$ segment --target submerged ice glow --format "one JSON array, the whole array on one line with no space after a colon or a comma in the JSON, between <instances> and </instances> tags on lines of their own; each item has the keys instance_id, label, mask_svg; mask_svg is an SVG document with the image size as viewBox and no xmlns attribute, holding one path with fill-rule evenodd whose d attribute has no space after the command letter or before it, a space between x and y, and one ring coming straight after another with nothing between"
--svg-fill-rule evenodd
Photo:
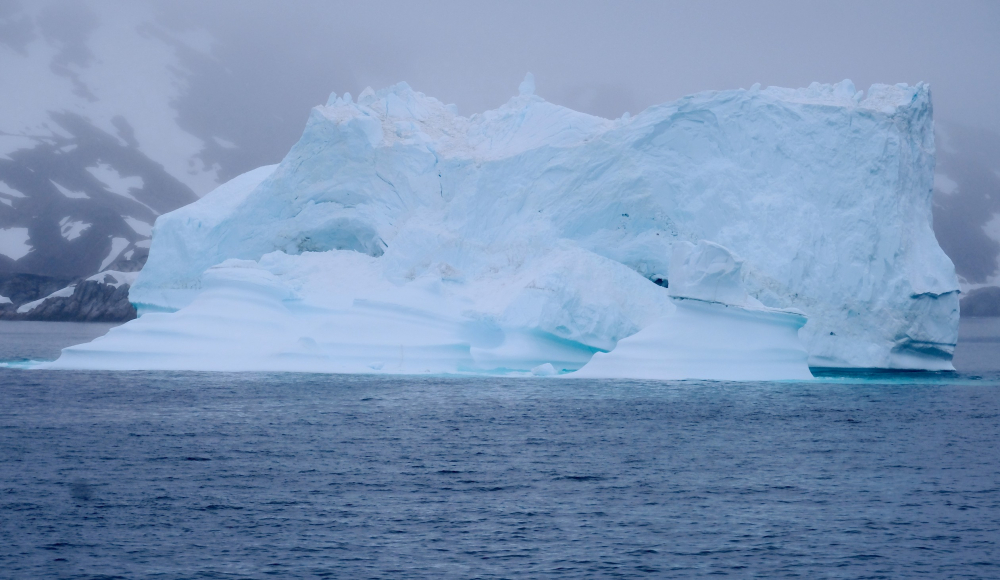
<instances>
[{"instance_id":1,"label":"submerged ice glow","mask_svg":"<svg viewBox=\"0 0 1000 580\"><path fill-rule=\"evenodd\" d=\"M201 200L157 219L149 261L129 294L142 316L92 343L67 349L54 366L78 368L142 368L351 372L567 372L596 376L782 379L809 376L808 366L949 369L959 321L954 267L936 243L930 224L934 153L929 87L874 85L865 97L848 81L796 90L774 88L702 93L613 121L552 105L535 95L530 75L517 96L498 109L468 118L403 83L378 92L366 89L355 103L349 94L314 109L301 139L280 164L241 175Z\"/></svg>"}]
</instances>

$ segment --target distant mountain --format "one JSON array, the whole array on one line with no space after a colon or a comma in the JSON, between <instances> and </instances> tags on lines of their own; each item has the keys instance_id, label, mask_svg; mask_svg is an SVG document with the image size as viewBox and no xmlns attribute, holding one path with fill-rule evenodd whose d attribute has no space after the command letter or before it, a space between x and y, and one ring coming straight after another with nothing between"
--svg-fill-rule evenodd
<instances>
[{"instance_id":1,"label":"distant mountain","mask_svg":"<svg viewBox=\"0 0 1000 580\"><path fill-rule=\"evenodd\" d=\"M219 167L208 167L199 156L207 149L204 141L182 128L173 104L184 95L185 81L190 75L181 55L207 51L207 40L158 28L149 7L143 3L123 3L112 6L74 2L21 2L0 1L0 104L0 257L0 274L32 274L59 278L86 277L117 264L120 270L138 270L147 255L153 222L157 216L187 204L216 185Z\"/></svg>"},{"instance_id":2,"label":"distant mountain","mask_svg":"<svg viewBox=\"0 0 1000 580\"><path fill-rule=\"evenodd\" d=\"M976 289L970 292L962 298L960 304L962 317L1000 317L1000 287L989 286Z\"/></svg>"},{"instance_id":3,"label":"distant mountain","mask_svg":"<svg viewBox=\"0 0 1000 580\"><path fill-rule=\"evenodd\" d=\"M940 245L953 261L964 292L985 285L1000 286L1000 176L1000 135L981 128L974 128L937 121L936 126L936 142L935 199L933 213L934 229Z\"/></svg>"},{"instance_id":4,"label":"distant mountain","mask_svg":"<svg viewBox=\"0 0 1000 580\"><path fill-rule=\"evenodd\" d=\"M134 263L124 269L138 269L148 252L152 226L157 216L198 199L192 190L143 153L136 143L128 121L121 117L114 119L121 129L117 135L109 135L78 113L51 112L51 119L62 131L36 143L32 147L8 152L0 161L0 273L27 273L57 277L88 276L103 270L118 261Z\"/></svg>"},{"instance_id":5,"label":"distant mountain","mask_svg":"<svg viewBox=\"0 0 1000 580\"><path fill-rule=\"evenodd\" d=\"M77 289L104 284L103 278L84 280L104 271L131 272L140 270L148 253L155 217L187 204L216 186L219 166L207 166L200 155L220 145L206 142L183 128L173 104L183 97L189 72L184 59L207 51L206 39L158 28L148 6L137 3L107 5L76 2L16 2L0 0L0 151L0 317L25 317L16 310L71 283ZM95 315L93 307L79 305L61 310L56 319L89 319L128 314L121 308ZM108 293L127 297L128 285L114 281L107 287ZM33 317L44 317L53 308L33 308ZM89 292L90 300L102 292Z\"/></svg>"}]
</instances>

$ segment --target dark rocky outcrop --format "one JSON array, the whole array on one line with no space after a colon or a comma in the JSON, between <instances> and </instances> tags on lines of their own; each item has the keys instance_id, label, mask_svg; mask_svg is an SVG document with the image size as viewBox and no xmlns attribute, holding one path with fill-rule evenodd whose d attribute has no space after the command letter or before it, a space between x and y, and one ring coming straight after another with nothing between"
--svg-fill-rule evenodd
<instances>
[{"instance_id":1,"label":"dark rocky outcrop","mask_svg":"<svg viewBox=\"0 0 1000 580\"><path fill-rule=\"evenodd\" d=\"M47 276L30 274L20 274L0 273L0 296L9 298L14 305L20 305L51 294L73 283L73 278ZM11 307L11 303L4 306Z\"/></svg>"},{"instance_id":2,"label":"dark rocky outcrop","mask_svg":"<svg viewBox=\"0 0 1000 580\"><path fill-rule=\"evenodd\" d=\"M961 317L1000 317L1000 287L991 286L977 289L970 292L961 299L960 306Z\"/></svg>"},{"instance_id":3,"label":"dark rocky outcrop","mask_svg":"<svg viewBox=\"0 0 1000 580\"><path fill-rule=\"evenodd\" d=\"M33 283L37 283L38 293L26 296L23 291L16 300L11 296L12 303L0 305L0 320L70 321L79 322L122 322L136 318L136 311L128 300L129 284L117 284L113 276L106 277L108 283L92 280L79 280L70 296L49 298L28 312L21 313L17 312L19 306L49 295L56 291L66 287L65 281L58 283L52 280L20 280L22 286L12 285L7 286L16 289L22 289Z\"/></svg>"},{"instance_id":4,"label":"dark rocky outcrop","mask_svg":"<svg viewBox=\"0 0 1000 580\"><path fill-rule=\"evenodd\" d=\"M123 284L117 288L113 285L88 280L78 283L72 296L49 299L23 316L27 320L98 322L111 322L132 320L136 317L136 311L128 300L129 284Z\"/></svg>"},{"instance_id":5,"label":"dark rocky outcrop","mask_svg":"<svg viewBox=\"0 0 1000 580\"><path fill-rule=\"evenodd\" d=\"M0 274L0 295L9 299L10 303L0 304L0 320L66 321L85 322L123 322L136 318L136 311L128 300L129 282L132 278L127 273L137 272L143 267L149 251L140 247L131 258L121 258L110 265L107 271L88 278L70 278L46 276L31 274ZM18 307L46 297L74 285L72 295L49 298L28 312L18 313Z\"/></svg>"}]
</instances>

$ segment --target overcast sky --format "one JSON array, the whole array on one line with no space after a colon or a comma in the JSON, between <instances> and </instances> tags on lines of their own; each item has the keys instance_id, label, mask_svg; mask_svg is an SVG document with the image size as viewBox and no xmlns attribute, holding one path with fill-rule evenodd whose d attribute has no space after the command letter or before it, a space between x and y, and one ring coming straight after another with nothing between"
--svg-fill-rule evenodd
<instances>
[{"instance_id":1,"label":"overcast sky","mask_svg":"<svg viewBox=\"0 0 1000 580\"><path fill-rule=\"evenodd\" d=\"M526 72L534 72L538 94L553 102L611 119L699 91L770 85L801 88L815 81L830 83L849 78L862 90L874 83L930 82L938 119L1000 132L1000 1L836 1L832 2L590 1L399 2L307 0L0 0L0 43L9 47L0 64L14 69L13 55L26 55L19 70L4 71L22 82L0 86L0 97L16 100L0 111L3 126L35 109L65 108L65 97L54 97L60 86L34 73L45 70L74 80L74 94L120 109L133 126L144 116L173 115L184 130L209 144L206 163L220 166L215 182L261 164L277 162L299 136L310 107L325 102L330 92L359 94L367 85L377 89L405 80L416 89L458 107L466 116L496 107L511 97ZM185 159L198 144L175 138ZM92 119L94 106L77 103L76 109ZM203 194L207 183L191 181L196 193ZM219 138L237 148L214 147Z\"/></svg>"},{"instance_id":2,"label":"overcast sky","mask_svg":"<svg viewBox=\"0 0 1000 580\"><path fill-rule=\"evenodd\" d=\"M1000 2L889 1L783 2L580 2L384 2L171 0L157 3L165 19L175 26L204 27L219 41L214 53L235 72L296 91L306 103L318 104L329 91L357 93L369 84L376 89L404 79L419 90L458 105L465 115L496 107L512 95L526 70L537 75L538 93L550 100L612 118L700 90L748 87L755 83L795 87L850 78L863 90L873 83L930 82L940 116L966 123L980 122L1000 130Z\"/></svg>"},{"instance_id":3,"label":"overcast sky","mask_svg":"<svg viewBox=\"0 0 1000 580\"><path fill-rule=\"evenodd\" d=\"M535 73L537 94L553 102L611 119L699 91L767 85L798 87L850 79L863 91L873 83L930 82L939 129L938 166L950 193L938 196L935 217L939 239L969 281L1000 283L1000 150L1000 1L655 1L337 2L325 0L0 0L0 154L33 145L46 131L60 132L51 120L56 111L72 111L112 136L126 125L142 152L198 195L251 168L280 161L301 134L311 106L325 103L330 92L359 94L367 85L377 89L402 81L471 115L496 107L514 95L526 72Z\"/></svg>"},{"instance_id":4,"label":"overcast sky","mask_svg":"<svg viewBox=\"0 0 1000 580\"><path fill-rule=\"evenodd\" d=\"M611 119L699 91L767 85L798 87L850 79L863 91L873 83L930 82L938 127L952 126L950 143L939 143L939 169L952 193L939 195L935 211L939 239L969 283L1000 283L997 256L1000 250L1000 96L1000 1L674 1L361 2L240 0L172 0L156 3L162 25L177 32L206 30L214 61L187 65L195 71L188 97L179 101L183 119L206 140L218 135L240 146L215 152L224 177L280 158L300 135L309 107L325 102L330 91L358 93L368 85L376 89L402 81L471 115L498 106L513 96L526 71L534 72L538 95L556 103Z\"/></svg>"}]
</instances>

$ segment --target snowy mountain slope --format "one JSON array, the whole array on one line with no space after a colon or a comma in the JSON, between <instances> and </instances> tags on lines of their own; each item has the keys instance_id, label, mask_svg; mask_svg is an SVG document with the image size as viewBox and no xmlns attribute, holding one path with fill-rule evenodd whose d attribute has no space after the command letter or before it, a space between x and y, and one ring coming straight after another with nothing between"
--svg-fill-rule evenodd
<instances>
[{"instance_id":1,"label":"snowy mountain slope","mask_svg":"<svg viewBox=\"0 0 1000 580\"><path fill-rule=\"evenodd\" d=\"M54 112L50 117L65 132L40 141L32 147L9 152L0 161L0 201L0 223L5 232L21 232L18 238L9 233L0 239L0 271L29 273L53 276L83 276L98 272L120 258L135 261L138 267L148 250L152 226L157 216L195 200L193 192L135 147L102 131L76 113Z\"/></svg>"},{"instance_id":2,"label":"snowy mountain slope","mask_svg":"<svg viewBox=\"0 0 1000 580\"><path fill-rule=\"evenodd\" d=\"M981 129L952 124L938 123L936 129L938 146L935 179L934 223L935 231L943 249L952 257L964 292L985 286L1000 286L1000 135Z\"/></svg>"},{"instance_id":3,"label":"snowy mountain slope","mask_svg":"<svg viewBox=\"0 0 1000 580\"><path fill-rule=\"evenodd\" d=\"M199 156L206 144L180 127L172 103L184 94L186 73L178 49L207 51L206 38L169 32L155 26L149 8L141 3L7 2L0 5L0 104L0 272L66 277L89 276L119 261L132 263L126 269L139 269L146 254L155 217L197 199L197 195L215 187L217 168L205 167Z\"/></svg>"}]
</instances>

